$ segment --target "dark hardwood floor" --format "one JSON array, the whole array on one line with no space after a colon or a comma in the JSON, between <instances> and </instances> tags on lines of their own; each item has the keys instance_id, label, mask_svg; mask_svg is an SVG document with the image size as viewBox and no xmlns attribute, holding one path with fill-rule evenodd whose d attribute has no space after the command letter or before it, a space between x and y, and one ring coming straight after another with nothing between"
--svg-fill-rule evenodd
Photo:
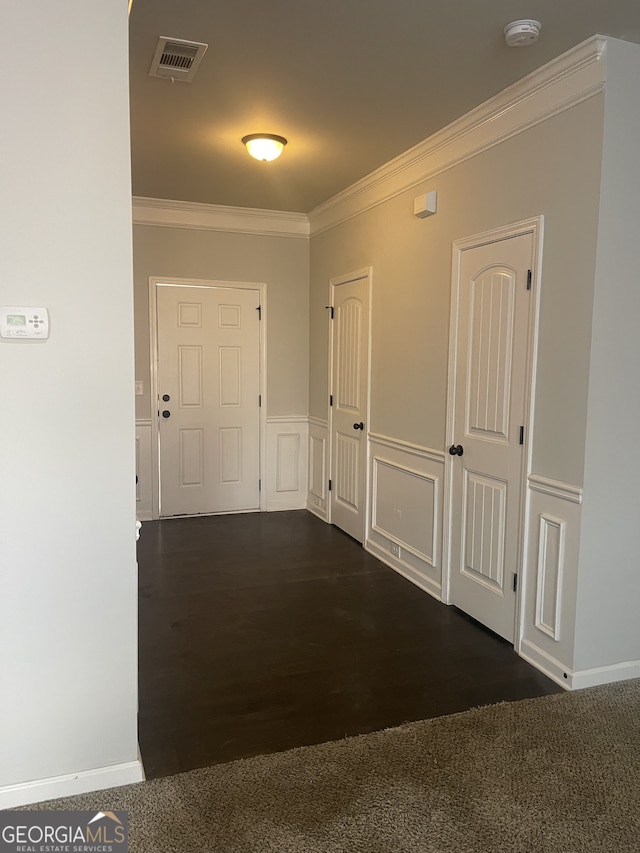
<instances>
[{"instance_id":1,"label":"dark hardwood floor","mask_svg":"<svg viewBox=\"0 0 640 853\"><path fill-rule=\"evenodd\" d=\"M441 604L365 552L354 540L304 511L165 520L145 523L138 546L140 590L140 678L139 741L148 779L235 759L377 730L414 720L458 712L479 705L558 692L562 689L519 658L509 645L455 609Z\"/></svg>"}]
</instances>

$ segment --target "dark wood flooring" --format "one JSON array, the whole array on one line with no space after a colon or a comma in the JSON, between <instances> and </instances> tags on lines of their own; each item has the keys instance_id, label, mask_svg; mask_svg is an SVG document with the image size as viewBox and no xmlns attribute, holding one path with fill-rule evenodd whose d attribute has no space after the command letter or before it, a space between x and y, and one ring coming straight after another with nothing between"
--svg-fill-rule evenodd
<instances>
[{"instance_id":1,"label":"dark wood flooring","mask_svg":"<svg viewBox=\"0 0 640 853\"><path fill-rule=\"evenodd\" d=\"M144 523L138 551L140 590L139 742L148 779L240 758L382 729L409 721L458 712L479 705L552 693L561 689L517 656L509 645L455 609L439 603L363 550L354 540L304 511L165 520Z\"/></svg>"}]
</instances>

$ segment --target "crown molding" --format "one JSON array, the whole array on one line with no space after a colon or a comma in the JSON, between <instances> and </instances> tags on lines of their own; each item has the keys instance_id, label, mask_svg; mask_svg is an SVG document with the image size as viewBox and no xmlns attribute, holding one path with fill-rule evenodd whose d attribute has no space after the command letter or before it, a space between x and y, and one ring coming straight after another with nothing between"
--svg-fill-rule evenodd
<instances>
[{"instance_id":1,"label":"crown molding","mask_svg":"<svg viewBox=\"0 0 640 853\"><path fill-rule=\"evenodd\" d=\"M306 214L300 213L216 205L139 197L132 197L133 224L200 230L207 230L269 236L308 238L310 233L309 220Z\"/></svg>"},{"instance_id":2,"label":"crown molding","mask_svg":"<svg viewBox=\"0 0 640 853\"><path fill-rule=\"evenodd\" d=\"M605 82L606 37L596 35L538 69L474 109L422 142L397 157L309 212L312 237L354 217L404 192L519 133L603 91Z\"/></svg>"}]
</instances>

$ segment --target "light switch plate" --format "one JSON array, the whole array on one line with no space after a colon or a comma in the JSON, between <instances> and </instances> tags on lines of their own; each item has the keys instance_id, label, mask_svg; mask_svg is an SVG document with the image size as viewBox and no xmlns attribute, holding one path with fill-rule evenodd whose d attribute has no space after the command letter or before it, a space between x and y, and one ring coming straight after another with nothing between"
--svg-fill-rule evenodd
<instances>
[{"instance_id":1,"label":"light switch plate","mask_svg":"<svg viewBox=\"0 0 640 853\"><path fill-rule=\"evenodd\" d=\"M136 380L135 383L135 395L138 396L142 396L144 392L143 391L143 381L141 380Z\"/></svg>"}]
</instances>

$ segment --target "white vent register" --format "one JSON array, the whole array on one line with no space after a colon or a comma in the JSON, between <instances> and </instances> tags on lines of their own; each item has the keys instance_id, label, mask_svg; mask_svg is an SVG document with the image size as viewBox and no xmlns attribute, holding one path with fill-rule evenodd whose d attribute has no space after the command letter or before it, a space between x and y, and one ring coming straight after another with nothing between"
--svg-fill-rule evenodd
<instances>
[{"instance_id":1,"label":"white vent register","mask_svg":"<svg viewBox=\"0 0 640 853\"><path fill-rule=\"evenodd\" d=\"M169 78L173 81L191 82L208 46L207 44L179 39L160 37L158 41L149 72L150 76Z\"/></svg>"},{"instance_id":2,"label":"white vent register","mask_svg":"<svg viewBox=\"0 0 640 853\"><path fill-rule=\"evenodd\" d=\"M49 338L49 318L48 311L45 307L0 306L0 338L7 339L38 339L43 340Z\"/></svg>"}]
</instances>

